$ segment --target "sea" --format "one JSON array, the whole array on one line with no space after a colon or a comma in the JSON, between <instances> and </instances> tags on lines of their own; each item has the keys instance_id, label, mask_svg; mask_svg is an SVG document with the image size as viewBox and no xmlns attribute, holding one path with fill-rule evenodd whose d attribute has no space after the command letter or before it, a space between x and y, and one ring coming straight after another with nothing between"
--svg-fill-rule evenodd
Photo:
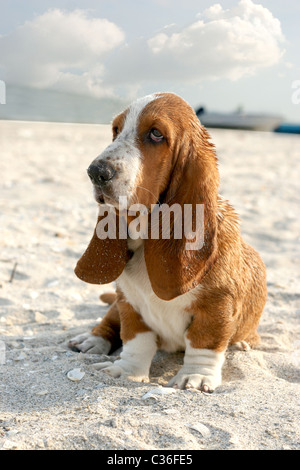
<instances>
[{"instance_id":1,"label":"sea","mask_svg":"<svg viewBox=\"0 0 300 470\"><path fill-rule=\"evenodd\" d=\"M89 96L85 96L51 90L45 90L21 87L13 85L6 85L5 94L5 99L2 98L0 106L0 120L37 121L52 122L106 124L110 123L113 117L123 110L130 103L114 98L100 98Z\"/></svg>"},{"instance_id":2,"label":"sea","mask_svg":"<svg viewBox=\"0 0 300 470\"><path fill-rule=\"evenodd\" d=\"M115 116L124 110L130 103L130 99L124 99L109 97L98 98L94 96L90 96L45 89L30 88L7 84L0 80L0 120L34 121L72 123L109 124ZM300 123L283 123L278 132L300 133ZM206 115L200 115L201 122L207 127L221 127L218 125L211 125L205 121Z\"/></svg>"}]
</instances>

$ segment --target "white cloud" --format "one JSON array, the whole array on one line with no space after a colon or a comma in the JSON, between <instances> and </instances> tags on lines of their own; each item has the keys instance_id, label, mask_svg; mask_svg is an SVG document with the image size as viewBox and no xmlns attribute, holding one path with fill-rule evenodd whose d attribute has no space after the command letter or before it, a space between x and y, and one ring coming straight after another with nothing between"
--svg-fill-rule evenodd
<instances>
[{"instance_id":1,"label":"white cloud","mask_svg":"<svg viewBox=\"0 0 300 470\"><path fill-rule=\"evenodd\" d=\"M254 3L250 0L241 0L236 7L229 10L223 10L220 4L214 5L198 16L192 24L183 28L174 27L167 30L163 30L147 40L142 39L131 45L124 47L119 53L107 74L107 81L118 82L119 77L124 81L132 82L153 80L154 81L165 80L198 83L205 79L226 79L237 80L245 75L255 73L258 69L272 66L278 63L284 52L282 46L284 39L279 20L275 18L268 9ZM117 67L122 70L122 74L116 74Z\"/></svg>"},{"instance_id":2,"label":"white cloud","mask_svg":"<svg viewBox=\"0 0 300 470\"><path fill-rule=\"evenodd\" d=\"M53 87L85 93L89 91L98 93L101 88L101 80L104 70L104 62L106 55L124 40L124 34L118 26L108 20L99 18L89 18L85 12L78 10L71 12L64 12L55 8L19 27L15 31L8 35L0 37L0 48L1 52L0 65L4 70L4 79L9 83L16 83L29 86L45 88Z\"/></svg>"},{"instance_id":3,"label":"white cloud","mask_svg":"<svg viewBox=\"0 0 300 470\"><path fill-rule=\"evenodd\" d=\"M134 96L138 89L146 84L158 85L162 83L200 83L206 79L227 79L236 80L248 74L253 74L261 68L273 66L279 62L284 52L283 47L284 39L279 20L275 18L269 10L248 0L241 0L235 8L224 10L220 4L212 6L196 17L194 22L184 27L172 24L158 32L150 38L140 38L129 44L125 44L125 35L117 25L105 19L91 18L83 11L63 12L57 9L49 11L24 24L8 35L0 37L0 66L4 71L3 79L8 83L12 82L34 87L53 88L84 93L91 93L100 95L117 93L121 90Z\"/></svg>"}]
</instances>

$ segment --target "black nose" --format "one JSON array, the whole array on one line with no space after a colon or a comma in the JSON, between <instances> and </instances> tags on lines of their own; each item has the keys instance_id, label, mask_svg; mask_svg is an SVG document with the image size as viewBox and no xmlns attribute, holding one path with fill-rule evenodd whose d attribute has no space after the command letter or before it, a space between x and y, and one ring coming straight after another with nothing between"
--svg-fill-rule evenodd
<instances>
[{"instance_id":1,"label":"black nose","mask_svg":"<svg viewBox=\"0 0 300 470\"><path fill-rule=\"evenodd\" d=\"M104 162L99 162L96 164L92 163L89 167L87 171L88 175L90 178L93 184L98 185L102 185L113 179L116 173L115 169L109 164Z\"/></svg>"}]
</instances>

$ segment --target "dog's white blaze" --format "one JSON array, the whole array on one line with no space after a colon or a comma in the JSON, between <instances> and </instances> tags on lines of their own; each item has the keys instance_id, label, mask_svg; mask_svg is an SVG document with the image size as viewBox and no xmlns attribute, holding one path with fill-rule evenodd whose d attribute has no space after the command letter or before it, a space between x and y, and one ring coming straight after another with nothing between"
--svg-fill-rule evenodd
<instances>
[{"instance_id":1,"label":"dog's white blaze","mask_svg":"<svg viewBox=\"0 0 300 470\"><path fill-rule=\"evenodd\" d=\"M136 100L129 108L122 130L115 140L97 157L95 161L105 161L109 157L111 163L117 168L118 174L118 178L115 183L113 181L115 197L117 199L121 196L126 196L129 202L132 195L136 187L136 182L142 166L142 157L137 145L136 141L139 117L145 106L158 97L153 94ZM126 209L126 207L120 207L120 209Z\"/></svg>"},{"instance_id":2,"label":"dog's white blaze","mask_svg":"<svg viewBox=\"0 0 300 470\"><path fill-rule=\"evenodd\" d=\"M139 99L132 103L127 114L123 128L117 140L123 140L130 141L133 145L135 142L136 135L138 124L138 120L141 113L146 106L158 97L154 94L151 94Z\"/></svg>"}]
</instances>

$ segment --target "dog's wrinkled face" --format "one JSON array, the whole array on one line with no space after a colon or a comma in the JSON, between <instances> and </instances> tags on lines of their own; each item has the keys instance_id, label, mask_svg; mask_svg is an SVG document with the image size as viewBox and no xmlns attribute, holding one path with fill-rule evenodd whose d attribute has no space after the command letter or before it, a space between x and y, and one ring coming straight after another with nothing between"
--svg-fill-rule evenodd
<instances>
[{"instance_id":1,"label":"dog's wrinkled face","mask_svg":"<svg viewBox=\"0 0 300 470\"><path fill-rule=\"evenodd\" d=\"M135 102L131 107L115 118L112 125L113 133L113 142L93 161L88 170L88 173L93 183L96 201L101 204L113 205L118 208L119 198L123 196L127 198L129 203L135 202L136 188L141 173L142 157L137 141L139 121L139 116L147 104L156 99L156 95L149 95Z\"/></svg>"},{"instance_id":2,"label":"dog's wrinkled face","mask_svg":"<svg viewBox=\"0 0 300 470\"><path fill-rule=\"evenodd\" d=\"M99 211L96 229L88 248L78 263L76 270L78 277L89 282L102 284L116 280L123 271L130 256L127 239L143 241L144 257L152 289L158 297L164 300L170 300L189 291L200 283L217 259L217 220L216 216L219 179L215 150L208 134L199 121L194 111L183 99L172 93L156 93L136 101L113 121L113 141L90 165L88 172L95 189L95 197L99 204Z\"/></svg>"},{"instance_id":3,"label":"dog's wrinkled face","mask_svg":"<svg viewBox=\"0 0 300 470\"><path fill-rule=\"evenodd\" d=\"M178 111L178 102L179 98L171 94L153 94L137 100L126 110L114 119L112 126L113 134L113 142L93 161L88 170L89 175L94 187L96 201L100 204L111 205L119 209L126 209L133 204L142 204L150 209L151 204L157 204L161 194L167 187L173 162L171 157L174 153L174 145L176 134L184 132L184 129L176 129L172 121L175 103ZM123 203L127 203L127 207L122 207ZM177 121L180 122L180 117L176 116Z\"/></svg>"}]
</instances>

